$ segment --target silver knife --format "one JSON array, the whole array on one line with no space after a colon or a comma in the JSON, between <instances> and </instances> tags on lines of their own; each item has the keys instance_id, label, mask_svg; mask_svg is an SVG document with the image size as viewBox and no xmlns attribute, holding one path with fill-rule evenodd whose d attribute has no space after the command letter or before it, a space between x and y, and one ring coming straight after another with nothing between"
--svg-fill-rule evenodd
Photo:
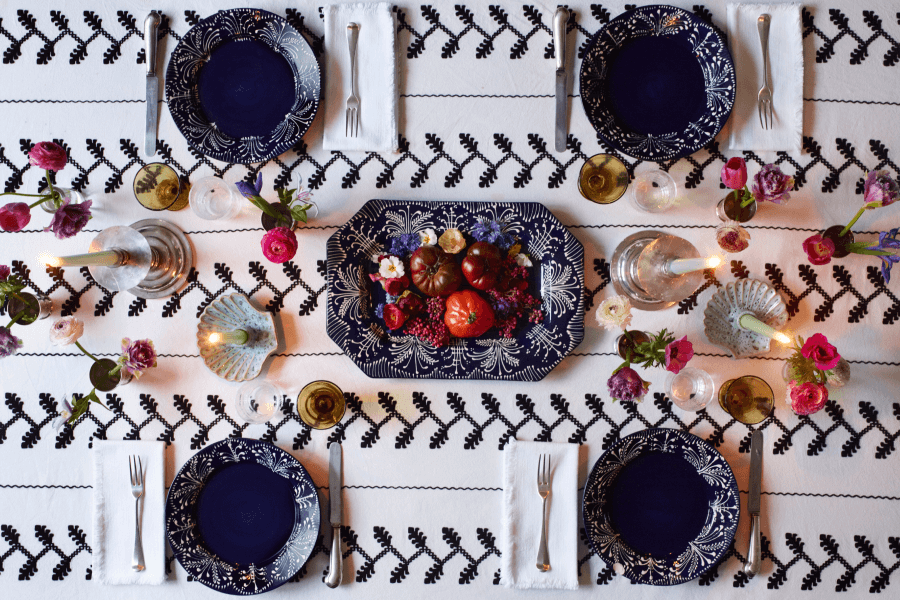
<instances>
[{"instance_id":1,"label":"silver knife","mask_svg":"<svg viewBox=\"0 0 900 600\"><path fill-rule=\"evenodd\" d=\"M742 571L747 575L752 578L760 570L761 553L760 508L762 465L762 456L763 436L761 430L755 430L751 437L749 488L747 508L751 518L751 530L747 560Z\"/></svg>"},{"instance_id":2,"label":"silver knife","mask_svg":"<svg viewBox=\"0 0 900 600\"><path fill-rule=\"evenodd\" d=\"M555 48L556 68L556 82L555 95L556 101L555 124L555 148L558 153L566 150L567 126L567 80L565 55L566 45L566 34L565 29L569 14L566 8L558 7L553 19L553 40Z\"/></svg>"},{"instance_id":3,"label":"silver knife","mask_svg":"<svg viewBox=\"0 0 900 600\"><path fill-rule=\"evenodd\" d=\"M156 74L157 52L157 30L161 20L159 13L151 11L144 21L144 38L145 42L147 71L146 82L146 122L144 151L147 156L152 156L156 154L157 140L158 98L159 91L158 86L158 78Z\"/></svg>"},{"instance_id":4,"label":"silver knife","mask_svg":"<svg viewBox=\"0 0 900 600\"><path fill-rule=\"evenodd\" d=\"M330 557L329 571L325 581L326 585L331 588L335 588L340 585L342 577L342 557L340 541L340 530L342 523L342 500L341 496L342 474L342 446L336 442L332 442L330 447L329 470L329 486L330 522L333 529L333 536Z\"/></svg>"}]
</instances>

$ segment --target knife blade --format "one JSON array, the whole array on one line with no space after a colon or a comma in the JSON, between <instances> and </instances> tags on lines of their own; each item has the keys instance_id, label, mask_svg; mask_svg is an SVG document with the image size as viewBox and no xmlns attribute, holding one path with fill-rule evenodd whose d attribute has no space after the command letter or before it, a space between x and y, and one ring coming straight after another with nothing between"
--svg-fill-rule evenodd
<instances>
[{"instance_id":1,"label":"knife blade","mask_svg":"<svg viewBox=\"0 0 900 600\"><path fill-rule=\"evenodd\" d=\"M324 583L329 587L334 588L340 585L342 576L342 558L340 542L340 530L342 523L342 514L343 508L341 495L342 479L342 448L340 444L332 441L329 453L329 488L330 522L333 529L333 536L330 557L329 572Z\"/></svg>"},{"instance_id":2,"label":"knife blade","mask_svg":"<svg viewBox=\"0 0 900 600\"><path fill-rule=\"evenodd\" d=\"M144 26L144 39L145 43L147 71L146 80L146 115L144 151L147 156L152 156L156 154L157 140L158 100L159 91L158 86L158 78L156 73L157 53L157 30L161 20L159 13L152 10L145 19Z\"/></svg>"},{"instance_id":3,"label":"knife blade","mask_svg":"<svg viewBox=\"0 0 900 600\"><path fill-rule=\"evenodd\" d=\"M744 573L751 577L758 573L761 559L761 539L760 522L761 500L762 456L763 435L761 430L755 430L751 437L749 485L747 508L751 518L751 530L747 561L744 566Z\"/></svg>"},{"instance_id":4,"label":"knife blade","mask_svg":"<svg viewBox=\"0 0 900 600\"><path fill-rule=\"evenodd\" d=\"M556 67L556 79L555 96L556 100L555 123L555 148L558 153L566 150L567 128L567 96L566 92L567 82L565 53L566 49L566 35L565 28L569 15L567 9L559 6L553 18L553 40L555 49Z\"/></svg>"}]
</instances>

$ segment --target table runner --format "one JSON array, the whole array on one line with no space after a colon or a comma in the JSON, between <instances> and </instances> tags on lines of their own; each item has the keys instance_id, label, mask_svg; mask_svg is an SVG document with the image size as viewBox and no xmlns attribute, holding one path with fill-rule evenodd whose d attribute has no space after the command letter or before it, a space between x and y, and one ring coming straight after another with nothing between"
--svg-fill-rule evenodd
<instances>
[{"instance_id":1,"label":"table runner","mask_svg":"<svg viewBox=\"0 0 900 600\"><path fill-rule=\"evenodd\" d=\"M327 486L327 441L344 442L346 526L342 533L346 585L331 593L320 582L327 565L328 532L297 580L272 593L380 597L521 596L499 586L502 448L512 439L579 442L580 483L604 449L623 435L651 426L684 428L712 442L729 461L746 500L750 428L734 422L716 406L695 414L675 409L663 393L664 373L645 370L652 389L643 405L610 403L605 377L617 364L610 335L597 327L591 310L611 292L608 261L620 240L644 228L681 234L702 249L714 248L715 204L723 194L717 175L727 157L720 138L691 157L664 164L679 184L679 204L664 215L637 213L625 202L599 207L579 197L574 184L584 158L606 149L589 126L577 96L578 57L590 36L627 5L576 3L568 34L572 102L567 152L552 151L553 65L550 29L555 4L397 3L401 137L397 155L322 151L320 118L295 149L262 165L265 197L274 198L273 186L300 185L312 189L321 213L300 235L301 251L282 267L261 257L259 216L250 209L229 223L203 221L188 211L152 215L135 203L129 186L141 163L144 60L141 26L150 3L6 3L0 11L1 83L0 175L6 191L37 192L40 173L28 167L27 148L39 140L65 143L71 159L56 181L82 189L98 207L86 232L63 242L42 231L42 213L22 232L0 236L1 260L56 303L54 315L73 314L85 321L84 346L102 356L115 356L121 337L154 339L161 361L138 382L103 396L112 412L96 408L74 427L55 431L51 424L65 394L88 392L88 358L47 341L48 320L14 330L26 346L0 364L0 589L22 599L64 593L74 598L215 597L169 558L170 581L156 590L103 588L91 581L89 450L94 439L160 439L167 442L167 482L193 451L232 434L267 439L297 455L323 489ZM887 1L822 0L803 6L806 82L803 154L745 155L752 172L773 159L796 178L799 189L786 207L764 206L749 226L753 244L708 279L697 294L665 312L635 314L634 327L651 331L667 327L695 342L694 365L712 372L717 385L739 373L767 378L779 396L774 417L765 424L762 572L750 581L739 571L746 555L748 524L743 512L734 546L721 564L696 581L670 589L634 588L580 543L580 595L610 592L622 597L795 597L802 591L842 598L892 592L900 559L900 488L895 475L900 414L897 396L900 304L895 286L884 286L875 261L856 256L819 267L808 266L799 243L823 226L847 222L858 206L865 171L879 167L897 173L900 28L895 8ZM325 240L369 198L541 201L585 244L586 337L582 344L541 383L369 380L325 336ZM349 396L348 414L338 428L313 433L294 418L254 427L241 425L231 403L237 388L204 370L193 336L199 314L211 299L238 290L277 313L283 340L264 373L294 394L312 378L332 378ZM821 413L800 419L782 401L781 353L734 363L702 334L702 311L716 287L746 276L769 282L783 293L791 308L790 327L803 334L824 331L851 363L854 378ZM103 228L160 215L186 230L198 257L189 284L172 298L148 301L104 291L81 269L44 270L36 253L77 254ZM227 165L198 156L189 149L162 104L159 130L160 158L193 179L219 173L230 181L253 178L261 165ZM164 16L160 51L166 58L191 24L223 7L216 2L152 3ZM316 3L258 2L256 6L284 15L321 50L322 21ZM865 214L854 231L873 232L897 225L897 208ZM725 3L674 3L724 28ZM623 156L627 165L640 171L652 166Z\"/></svg>"}]
</instances>

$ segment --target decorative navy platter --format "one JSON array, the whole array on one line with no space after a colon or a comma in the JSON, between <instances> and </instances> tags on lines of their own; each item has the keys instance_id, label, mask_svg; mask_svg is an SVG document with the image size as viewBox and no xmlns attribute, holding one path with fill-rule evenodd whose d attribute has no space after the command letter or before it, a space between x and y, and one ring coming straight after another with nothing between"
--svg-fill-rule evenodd
<instances>
[{"instance_id":1,"label":"decorative navy platter","mask_svg":"<svg viewBox=\"0 0 900 600\"><path fill-rule=\"evenodd\" d=\"M713 140L729 118L735 100L736 80L734 65L726 44L714 28L689 12L672 6L652 5L627 11L608 22L590 41L580 69L580 92L584 109L591 124L609 146L633 157L653 161L676 159L692 154Z\"/></svg>"},{"instance_id":2,"label":"decorative navy platter","mask_svg":"<svg viewBox=\"0 0 900 600\"><path fill-rule=\"evenodd\" d=\"M210 445L193 455L178 472L169 490L166 501L166 534L174 555L190 576L216 591L234 595L252 595L272 590L292 578L302 567L311 555L319 533L320 511L316 488L306 470L293 456L270 443L254 439L231 438Z\"/></svg>"},{"instance_id":3,"label":"decorative navy platter","mask_svg":"<svg viewBox=\"0 0 900 600\"><path fill-rule=\"evenodd\" d=\"M221 11L201 21L187 32L173 51L166 74L166 98L174 122L193 148L214 159L238 163L260 162L281 154L299 142L312 123L318 108L321 90L321 69L310 46L301 33L281 17L263 10L243 8Z\"/></svg>"},{"instance_id":4,"label":"decorative navy platter","mask_svg":"<svg viewBox=\"0 0 900 600\"><path fill-rule=\"evenodd\" d=\"M586 483L583 498L583 520L590 545L616 573L623 574L634 582L655 585L675 585L694 579L718 563L731 545L738 525L740 506L738 487L730 466L717 450L704 440L680 430L660 428L644 430L623 438L605 452L595 464Z\"/></svg>"},{"instance_id":5,"label":"decorative navy platter","mask_svg":"<svg viewBox=\"0 0 900 600\"><path fill-rule=\"evenodd\" d=\"M481 379L528 381L541 381L584 337L584 252L582 244L540 203L431 202L371 200L329 239L327 246L327 333L364 373L373 378ZM375 306L385 298L380 285L370 282L368 275L371 262L390 245L390 238L431 228L439 235L451 227L467 233L477 221L501 221L504 232L515 235L532 258L532 295L542 300L543 323L519 325L515 338L501 338L492 330L478 338L462 339L452 338L449 346L435 348L413 335L389 331L374 313Z\"/></svg>"}]
</instances>

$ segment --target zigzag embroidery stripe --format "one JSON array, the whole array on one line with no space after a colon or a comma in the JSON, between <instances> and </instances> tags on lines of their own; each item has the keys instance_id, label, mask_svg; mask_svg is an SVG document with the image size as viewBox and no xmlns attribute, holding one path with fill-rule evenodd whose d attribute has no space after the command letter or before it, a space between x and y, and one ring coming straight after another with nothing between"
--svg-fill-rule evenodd
<instances>
[{"instance_id":1,"label":"zigzag embroidery stripe","mask_svg":"<svg viewBox=\"0 0 900 600\"><path fill-rule=\"evenodd\" d=\"M900 106L900 102L880 101L853 100L845 99L831 99L809 98L804 98L804 101L811 102L836 103L862 104L869 105L881 105Z\"/></svg>"}]
</instances>

